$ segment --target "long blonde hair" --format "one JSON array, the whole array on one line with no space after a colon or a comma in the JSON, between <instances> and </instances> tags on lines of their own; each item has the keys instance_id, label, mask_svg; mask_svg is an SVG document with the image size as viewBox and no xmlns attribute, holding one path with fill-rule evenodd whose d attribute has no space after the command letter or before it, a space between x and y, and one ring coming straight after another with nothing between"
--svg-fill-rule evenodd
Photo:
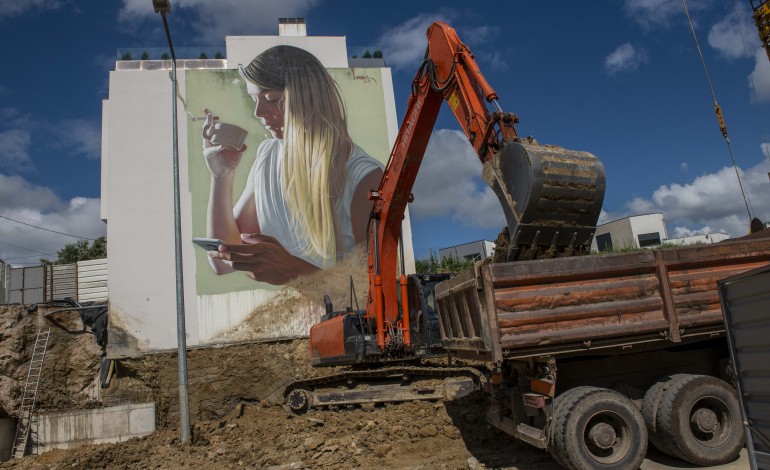
<instances>
[{"instance_id":1,"label":"long blonde hair","mask_svg":"<svg viewBox=\"0 0 770 470\"><path fill-rule=\"evenodd\" d=\"M244 76L262 89L284 91L284 145L282 187L290 214L298 229L297 238L306 254L323 258L326 265L333 265L337 257L337 241L335 227L337 221L336 204L341 198L347 174L345 163L353 143L348 133L345 107L338 86L317 58L305 50L291 46L281 45L268 49L256 57L242 72Z\"/></svg>"}]
</instances>

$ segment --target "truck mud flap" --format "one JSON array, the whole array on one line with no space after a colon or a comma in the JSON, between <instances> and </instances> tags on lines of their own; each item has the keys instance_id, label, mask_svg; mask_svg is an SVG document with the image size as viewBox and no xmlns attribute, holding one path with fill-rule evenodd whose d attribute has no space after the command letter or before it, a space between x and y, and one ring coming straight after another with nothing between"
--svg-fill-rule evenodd
<instances>
[{"instance_id":1,"label":"truck mud flap","mask_svg":"<svg viewBox=\"0 0 770 470\"><path fill-rule=\"evenodd\" d=\"M545 432L541 429L536 428L523 423L517 423L508 417L502 416L499 406L492 405L487 410L486 417L489 424L512 436L537 448L545 450L549 446Z\"/></svg>"}]
</instances>

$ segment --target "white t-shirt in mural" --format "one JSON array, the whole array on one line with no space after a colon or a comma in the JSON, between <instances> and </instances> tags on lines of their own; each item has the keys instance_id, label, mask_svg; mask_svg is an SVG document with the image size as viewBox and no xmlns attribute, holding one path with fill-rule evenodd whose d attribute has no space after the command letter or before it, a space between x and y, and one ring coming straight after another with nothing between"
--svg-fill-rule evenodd
<instances>
[{"instance_id":1,"label":"white t-shirt in mural","mask_svg":"<svg viewBox=\"0 0 770 470\"><path fill-rule=\"evenodd\" d=\"M262 142L257 151L257 156L250 172L249 183L245 189L254 193L257 214L261 233L275 238L293 255L321 268L334 266L336 260L325 259L319 256L312 256L304 252L303 247L308 244L300 239L296 225L290 215L282 189L283 155L283 140L269 139ZM363 178L373 171L381 170L385 167L378 161L368 155L359 147L354 145L346 164L347 176L342 197L337 203L336 210L342 241L341 245L345 254L354 249L355 244L350 211L354 191Z\"/></svg>"}]
</instances>

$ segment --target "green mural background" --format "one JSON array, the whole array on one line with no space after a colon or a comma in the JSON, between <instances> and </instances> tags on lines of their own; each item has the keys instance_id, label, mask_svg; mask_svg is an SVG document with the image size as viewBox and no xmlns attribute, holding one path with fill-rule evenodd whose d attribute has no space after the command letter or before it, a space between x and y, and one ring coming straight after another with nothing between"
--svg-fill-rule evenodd
<instances>
[{"instance_id":1,"label":"green mural background","mask_svg":"<svg viewBox=\"0 0 770 470\"><path fill-rule=\"evenodd\" d=\"M237 200L246 183L248 173L254 161L259 144L271 136L254 116L254 102L247 94L245 85L236 70L227 70L188 70L185 74L185 96L186 114L180 112L179 119L187 119L188 154L189 166L189 187L192 203L192 228L194 237L206 237L206 214L210 185L210 175L203 160L202 145L203 107L207 108L224 122L238 125L249 132L246 142L248 148L236 171L233 198ZM371 156L385 164L390 152L382 74L379 68L327 69L337 83L343 95L348 116L348 131L355 143ZM196 278L197 295L208 295L255 289L279 290L283 287L256 282L237 272L219 276L212 272L205 250L195 247Z\"/></svg>"}]
</instances>

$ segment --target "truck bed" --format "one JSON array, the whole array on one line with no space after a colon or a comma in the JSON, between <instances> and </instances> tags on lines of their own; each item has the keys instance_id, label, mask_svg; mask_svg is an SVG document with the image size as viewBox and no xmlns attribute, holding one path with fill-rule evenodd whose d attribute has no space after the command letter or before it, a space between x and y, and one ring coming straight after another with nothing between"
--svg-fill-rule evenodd
<instances>
[{"instance_id":1,"label":"truck bed","mask_svg":"<svg viewBox=\"0 0 770 470\"><path fill-rule=\"evenodd\" d=\"M611 348L630 348L637 344L663 348L690 341L723 335L724 331L717 281L770 263L770 229L749 236L715 244L624 253L493 264L480 262L475 268L435 286L441 333L445 348L455 357L495 362L541 356L599 352Z\"/></svg>"}]
</instances>

